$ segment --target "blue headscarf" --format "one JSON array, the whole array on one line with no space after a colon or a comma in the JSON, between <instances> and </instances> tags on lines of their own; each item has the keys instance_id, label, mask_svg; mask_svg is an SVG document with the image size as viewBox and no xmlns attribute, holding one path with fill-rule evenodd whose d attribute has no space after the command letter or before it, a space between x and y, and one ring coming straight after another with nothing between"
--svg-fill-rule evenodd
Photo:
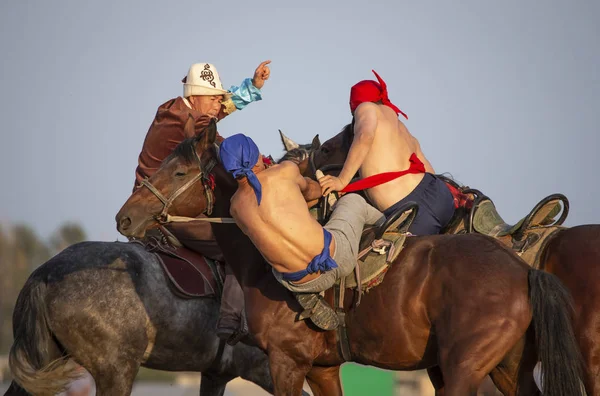
<instances>
[{"instance_id":1,"label":"blue headscarf","mask_svg":"<svg viewBox=\"0 0 600 396\"><path fill-rule=\"evenodd\" d=\"M262 194L261 185L257 177L252 170L258 161L260 153L258 148L252 139L242 134L236 134L223 140L220 147L220 156L222 164L228 172L232 173L234 177L245 176L253 189L259 206L261 202Z\"/></svg>"}]
</instances>

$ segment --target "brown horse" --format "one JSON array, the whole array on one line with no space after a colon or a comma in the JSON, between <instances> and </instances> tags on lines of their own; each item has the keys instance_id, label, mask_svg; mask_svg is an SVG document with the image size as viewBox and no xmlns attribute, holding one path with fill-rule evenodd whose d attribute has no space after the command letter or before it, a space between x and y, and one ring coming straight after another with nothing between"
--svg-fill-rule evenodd
<instances>
[{"instance_id":1,"label":"brown horse","mask_svg":"<svg viewBox=\"0 0 600 396\"><path fill-rule=\"evenodd\" d=\"M529 265L556 275L570 291L573 297L575 314L573 320L573 327L585 362L584 383L588 395L600 396L600 269L600 225L582 225L569 228L557 226L542 226L529 231L524 224L524 232L518 239L511 235L505 235L496 238L508 247L515 248L523 242L528 241L530 236L541 238L533 248L526 251L522 256ZM313 175L316 169L340 169L345 160L353 138L352 125L347 125L340 133L328 140L315 150L313 145L311 153L303 153L301 165L306 169L305 176ZM457 209L454 219L444 232L454 234L473 230L468 224L472 210L462 207ZM469 195L475 194L475 200L485 198L478 190L470 190ZM567 214L563 212L562 221Z\"/></svg>"},{"instance_id":2,"label":"brown horse","mask_svg":"<svg viewBox=\"0 0 600 396\"><path fill-rule=\"evenodd\" d=\"M441 380L436 384L440 395L474 395L485 376L489 373L497 387L505 394L533 394L537 392L532 376L533 367L539 359L544 367L543 385L547 395L581 395L579 367L581 362L569 320L569 294L554 276L530 268L513 253L492 238L474 235L429 236L409 238L404 248L386 274L383 283L364 295L360 306L353 305L354 295L346 292L344 302L350 361L395 370L413 370L427 368L439 371ZM319 331L308 322L296 320L301 309L292 295L274 279L267 263L249 239L234 224L212 224L215 235L244 290L248 323L254 342L268 353L276 395L299 395L305 376L315 395L342 395L338 368L344 361L336 332ZM197 217L207 209L206 201L215 202L211 216L229 218L229 201L238 185L218 162L218 149L214 144L216 130L213 123L202 136L182 143L149 181L160 195L168 196L191 180L214 179L214 189L204 189L209 183L194 183L167 208L168 213ZM139 189L123 206L117 217L119 231L132 237L142 237L146 228L161 220L161 201L148 189ZM325 297L331 304L334 296L329 290Z\"/></svg>"}]
</instances>

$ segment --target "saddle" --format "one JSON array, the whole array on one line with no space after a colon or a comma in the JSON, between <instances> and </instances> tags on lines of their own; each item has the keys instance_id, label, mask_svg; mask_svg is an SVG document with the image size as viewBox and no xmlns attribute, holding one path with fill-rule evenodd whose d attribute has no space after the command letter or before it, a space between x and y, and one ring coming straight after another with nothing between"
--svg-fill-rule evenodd
<instances>
[{"instance_id":1,"label":"saddle","mask_svg":"<svg viewBox=\"0 0 600 396\"><path fill-rule=\"evenodd\" d=\"M211 297L221 299L225 274L223 264L177 243L176 239L163 228L160 232L161 237L157 237L157 233L152 233L143 241L133 241L143 245L147 251L154 253L164 270L175 294L182 298L188 298Z\"/></svg>"},{"instance_id":2,"label":"saddle","mask_svg":"<svg viewBox=\"0 0 600 396\"><path fill-rule=\"evenodd\" d=\"M359 306L363 293L380 284L395 258L400 254L406 237L410 235L408 230L418 212L418 205L414 202L408 202L389 216L380 226L373 225L366 227L363 231L360 243L360 251L354 271L344 278L338 280L333 287L335 312L324 302L323 297L312 293L297 293L296 298L304 310L299 316L298 320L310 319L318 327L324 330L338 330L338 335L342 340L346 335L346 330L344 304L346 290L353 290L357 295L354 305Z\"/></svg>"},{"instance_id":3,"label":"saddle","mask_svg":"<svg viewBox=\"0 0 600 396\"><path fill-rule=\"evenodd\" d=\"M513 225L507 224L500 216L491 199L485 196L478 198L475 202L470 217L470 231L492 236L508 246L530 265L535 268L539 268L539 254L550 236L560 229L568 213L568 200L563 194L553 194L544 198L531 210L529 214ZM556 217L562 210L562 215L557 220Z\"/></svg>"},{"instance_id":4,"label":"saddle","mask_svg":"<svg viewBox=\"0 0 600 396\"><path fill-rule=\"evenodd\" d=\"M403 247L406 239L410 234L408 230L418 212L418 205L414 202L408 202L389 216L382 225L365 227L362 234L359 249L358 262L353 272L336 283L340 288L355 289L359 295L357 303L359 305L361 294L380 284L392 263L390 256L396 257L400 252L395 252L390 249L394 245ZM400 244L396 243L401 240Z\"/></svg>"},{"instance_id":5,"label":"saddle","mask_svg":"<svg viewBox=\"0 0 600 396\"><path fill-rule=\"evenodd\" d=\"M491 199L487 197L478 200L474 206L472 222L472 227L476 232L494 237L501 237L509 235L517 238L525 232L530 227L548 226L554 224L554 219L561 211L561 199L548 196L541 201L531 210L529 214L513 225L507 224L500 215Z\"/></svg>"},{"instance_id":6,"label":"saddle","mask_svg":"<svg viewBox=\"0 0 600 396\"><path fill-rule=\"evenodd\" d=\"M438 175L447 185L454 197L456 210L455 215L443 233L470 233L475 232L495 238L511 248L530 265L537 269L539 254L549 237L561 228L562 224L568 215L569 205L568 199L562 194L553 194L546 197L536 204L528 214L516 223L512 225L505 222L498 212L492 200L478 190L460 186L450 179L442 175ZM560 218L555 219L560 212Z\"/></svg>"},{"instance_id":7,"label":"saddle","mask_svg":"<svg viewBox=\"0 0 600 396\"><path fill-rule=\"evenodd\" d=\"M339 280L335 283L349 289L356 289L360 292L368 290L381 283L383 276L391 264L388 259L389 248L398 240L404 241L409 234L408 229L414 220L418 212L418 204L411 201L405 204L392 213L381 225L367 225L363 230L359 246L358 262L353 272L343 279ZM310 212L321 225L325 225L331 213L331 209L337 200L336 194L334 193L320 200L318 207L311 208ZM383 238L385 233L385 241Z\"/></svg>"}]
</instances>

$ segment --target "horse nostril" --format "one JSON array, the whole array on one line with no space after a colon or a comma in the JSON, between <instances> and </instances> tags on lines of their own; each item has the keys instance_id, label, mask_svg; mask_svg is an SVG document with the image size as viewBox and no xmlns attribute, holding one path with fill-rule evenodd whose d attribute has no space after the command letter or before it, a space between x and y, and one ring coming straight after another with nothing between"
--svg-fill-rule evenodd
<instances>
[{"instance_id":1,"label":"horse nostril","mask_svg":"<svg viewBox=\"0 0 600 396\"><path fill-rule=\"evenodd\" d=\"M119 222L119 226L122 231L124 231L128 229L130 227L131 223L131 219L128 217L123 217Z\"/></svg>"}]
</instances>

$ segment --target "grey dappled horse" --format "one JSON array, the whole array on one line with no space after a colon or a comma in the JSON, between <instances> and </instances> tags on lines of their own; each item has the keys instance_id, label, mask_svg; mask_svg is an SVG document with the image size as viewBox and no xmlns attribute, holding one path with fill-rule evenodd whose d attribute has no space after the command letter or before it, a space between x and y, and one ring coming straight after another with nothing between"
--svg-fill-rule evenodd
<instances>
[{"instance_id":1,"label":"grey dappled horse","mask_svg":"<svg viewBox=\"0 0 600 396\"><path fill-rule=\"evenodd\" d=\"M95 380L97 395L129 395L140 366L167 371L193 371L202 372L200 395L205 396L223 396L226 383L238 376L253 382L272 393L273 387L266 355L258 348L239 343L234 347L224 344L216 335L216 323L219 312L219 301L213 298L182 299L174 295L161 265L152 253L147 252L141 244L116 242L83 242L71 246L52 258L32 273L20 293L13 313L13 325L15 340L10 353L10 367L15 380L4 395L53 395L65 387L77 374L77 367L68 358L72 359L89 371Z\"/></svg>"}]
</instances>

